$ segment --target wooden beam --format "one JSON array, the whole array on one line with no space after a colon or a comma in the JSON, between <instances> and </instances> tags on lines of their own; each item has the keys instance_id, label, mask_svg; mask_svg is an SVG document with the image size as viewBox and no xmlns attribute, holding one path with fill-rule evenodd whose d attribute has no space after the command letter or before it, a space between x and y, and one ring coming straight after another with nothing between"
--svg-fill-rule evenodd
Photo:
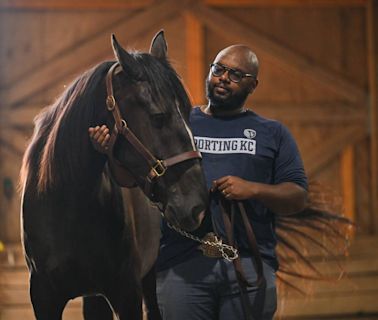
<instances>
[{"instance_id":1,"label":"wooden beam","mask_svg":"<svg viewBox=\"0 0 378 320\"><path fill-rule=\"evenodd\" d=\"M356 207L356 197L354 175L355 175L354 164L354 150L353 145L350 144L342 150L340 160L340 173L342 189L343 201L344 215L353 221L356 221L356 215L355 217Z\"/></svg>"},{"instance_id":2,"label":"wooden beam","mask_svg":"<svg viewBox=\"0 0 378 320\"><path fill-rule=\"evenodd\" d=\"M359 141L367 136L367 129L363 126L352 126L339 131L320 145L316 146L308 157L306 157L304 162L306 171L309 178L313 178L319 172L332 160L341 153L346 146L351 145Z\"/></svg>"},{"instance_id":3,"label":"wooden beam","mask_svg":"<svg viewBox=\"0 0 378 320\"><path fill-rule=\"evenodd\" d=\"M361 107L363 108L358 109L348 104L342 102L336 101L313 103L306 102L300 103L268 102L270 101L254 101L251 109L261 115L268 118L279 120L285 123L316 124L331 124L335 125L350 124L354 124L364 126L368 123L368 119L367 108Z\"/></svg>"},{"instance_id":4,"label":"wooden beam","mask_svg":"<svg viewBox=\"0 0 378 320\"><path fill-rule=\"evenodd\" d=\"M79 0L81 1L75 0L2 0L0 3L0 10L6 9L39 10L64 10L71 9L75 10L82 9L88 10L89 9L93 10L100 9L108 9L112 10L117 9L136 9L143 8L153 3L153 0Z\"/></svg>"},{"instance_id":5,"label":"wooden beam","mask_svg":"<svg viewBox=\"0 0 378 320\"><path fill-rule=\"evenodd\" d=\"M378 233L378 93L377 89L378 81L378 30L377 32L378 24L378 5L377 1L369 0L367 10L367 34L368 56L369 93L370 99L369 98L370 110L370 140L371 166L370 170L371 182L371 228L370 233Z\"/></svg>"},{"instance_id":6,"label":"wooden beam","mask_svg":"<svg viewBox=\"0 0 378 320\"><path fill-rule=\"evenodd\" d=\"M154 0L79 0L81 1L73 0L2 0L0 3L0 10L5 9L40 10L63 10L72 9L76 10L81 9L108 9L112 10L117 9L140 9L153 4ZM204 0L205 4L215 7L300 7L364 7L368 0Z\"/></svg>"},{"instance_id":7,"label":"wooden beam","mask_svg":"<svg viewBox=\"0 0 378 320\"><path fill-rule=\"evenodd\" d=\"M205 68L204 63L205 59L204 54L204 33L202 25L198 19L194 15L189 12L185 12L186 44L186 84L189 90L193 105L199 105L204 103L205 99L204 81L205 73Z\"/></svg>"},{"instance_id":8,"label":"wooden beam","mask_svg":"<svg viewBox=\"0 0 378 320\"><path fill-rule=\"evenodd\" d=\"M7 128L15 126L20 127L26 127L30 128L33 127L33 121L35 117L42 109L40 106L32 105L28 105L20 109L9 110L5 113L4 111L0 120L0 127Z\"/></svg>"},{"instance_id":9,"label":"wooden beam","mask_svg":"<svg viewBox=\"0 0 378 320\"><path fill-rule=\"evenodd\" d=\"M332 72L308 58L301 55L262 34L251 27L241 23L219 12L204 5L199 2L195 2L190 8L193 14L205 24L209 28L216 32L221 32L221 36L226 38L235 43L244 43L253 47L287 70L299 72L316 82L318 85L325 86L333 91L340 96L353 103L366 104L366 95L365 91L346 79Z\"/></svg>"},{"instance_id":10,"label":"wooden beam","mask_svg":"<svg viewBox=\"0 0 378 320\"><path fill-rule=\"evenodd\" d=\"M216 7L365 7L367 0L203 0L207 4Z\"/></svg>"},{"instance_id":11,"label":"wooden beam","mask_svg":"<svg viewBox=\"0 0 378 320\"><path fill-rule=\"evenodd\" d=\"M273 119L279 120L286 124L291 123L296 123L301 125L308 124L352 125L365 126L368 122L368 115L366 109L357 110L350 105L338 101L332 102L328 102L310 103L306 102L300 103L292 103L261 101L256 101L250 109L265 117ZM26 105L21 108L9 110L3 113L0 119L0 126L8 128L15 126L21 126L29 129L33 127L33 121L35 117L43 108L38 105ZM200 79L192 77L203 85L203 76L197 75ZM196 105L204 102L199 100L192 99ZM199 98L201 93L197 93ZM192 92L192 87L189 92ZM202 96L204 99L204 92Z\"/></svg>"},{"instance_id":12,"label":"wooden beam","mask_svg":"<svg viewBox=\"0 0 378 320\"><path fill-rule=\"evenodd\" d=\"M112 52L110 42L110 33L116 34L119 41L125 44L132 42L133 39L140 36L154 27L158 30L158 27L161 22L172 17L179 12L185 9L189 1L185 0L178 2L175 0L165 0L158 2L154 5L140 12L131 16L127 16L116 25L110 26L93 37L70 50L64 50L63 53L34 71L23 76L12 86L2 89L1 96L5 98L7 108L18 107L33 97L59 84L72 80L73 75L79 73L97 63L106 59L112 58Z\"/></svg>"},{"instance_id":13,"label":"wooden beam","mask_svg":"<svg viewBox=\"0 0 378 320\"><path fill-rule=\"evenodd\" d=\"M24 153L26 147L20 146L14 143L14 140L8 138L13 138L8 135L4 136L6 137L0 137L0 148L4 149L6 151L14 156L18 157L22 157L22 156Z\"/></svg>"}]
</instances>

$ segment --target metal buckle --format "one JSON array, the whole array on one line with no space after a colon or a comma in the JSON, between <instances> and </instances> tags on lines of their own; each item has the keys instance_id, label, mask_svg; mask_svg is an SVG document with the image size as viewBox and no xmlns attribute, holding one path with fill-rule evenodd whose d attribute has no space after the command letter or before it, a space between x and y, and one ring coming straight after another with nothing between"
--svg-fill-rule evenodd
<instances>
[{"instance_id":1,"label":"metal buckle","mask_svg":"<svg viewBox=\"0 0 378 320\"><path fill-rule=\"evenodd\" d=\"M151 171L155 174L155 177L160 177L164 175L167 169L162 160L157 160L156 164L152 167Z\"/></svg>"},{"instance_id":2,"label":"metal buckle","mask_svg":"<svg viewBox=\"0 0 378 320\"><path fill-rule=\"evenodd\" d=\"M113 95L109 95L111 96L107 96L106 101L107 108L109 111L113 111L115 107L116 103L115 99Z\"/></svg>"}]
</instances>

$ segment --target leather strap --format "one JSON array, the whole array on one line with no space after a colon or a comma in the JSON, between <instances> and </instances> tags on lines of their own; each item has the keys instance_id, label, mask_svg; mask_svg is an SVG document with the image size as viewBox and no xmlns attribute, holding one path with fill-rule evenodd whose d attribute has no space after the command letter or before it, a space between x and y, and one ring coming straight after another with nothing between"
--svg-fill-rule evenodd
<instances>
[{"instance_id":1,"label":"leather strap","mask_svg":"<svg viewBox=\"0 0 378 320\"><path fill-rule=\"evenodd\" d=\"M147 196L152 196L152 183L159 177L165 174L167 169L172 166L185 161L193 159L202 159L201 154L196 150L191 150L174 156L167 159L157 159L132 132L124 119L123 119L117 103L114 96L114 92L112 82L114 73L122 71L122 67L117 63L114 63L108 71L106 78L107 95L106 102L107 108L112 114L115 122L109 142L107 154L113 165L114 178L121 186L134 186L137 180L142 180L140 179L136 179L131 172L122 166L113 156L113 151L116 140L119 134L123 135L124 137L143 158L147 163L150 170L144 178L146 181L142 187Z\"/></svg>"},{"instance_id":2,"label":"leather strap","mask_svg":"<svg viewBox=\"0 0 378 320\"><path fill-rule=\"evenodd\" d=\"M263 272L263 265L261 256L258 249L256 238L242 202L233 200L229 201L221 197L221 208L228 244L236 248L233 234L235 217L236 212L240 212L248 240L249 250L253 258L252 260L256 270L257 280L255 284L249 283L246 278L241 263L240 256L233 260L234 268L240 291L240 297L245 320L254 320L253 310L248 296L247 287L257 286L261 290L265 290L266 282ZM231 209L229 214L226 209Z\"/></svg>"}]
</instances>

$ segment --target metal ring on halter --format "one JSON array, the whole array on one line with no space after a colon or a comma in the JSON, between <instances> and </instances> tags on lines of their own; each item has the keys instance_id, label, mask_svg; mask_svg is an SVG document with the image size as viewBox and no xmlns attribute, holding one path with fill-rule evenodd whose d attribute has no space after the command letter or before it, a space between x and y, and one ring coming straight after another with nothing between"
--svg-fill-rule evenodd
<instances>
[{"instance_id":1,"label":"metal ring on halter","mask_svg":"<svg viewBox=\"0 0 378 320\"><path fill-rule=\"evenodd\" d=\"M126 122L123 118L121 121L121 124L123 128L127 127L127 123Z\"/></svg>"},{"instance_id":2,"label":"metal ring on halter","mask_svg":"<svg viewBox=\"0 0 378 320\"><path fill-rule=\"evenodd\" d=\"M113 95L109 95L111 96L107 96L106 101L107 108L109 111L113 111L115 109L116 103L115 99Z\"/></svg>"}]
</instances>

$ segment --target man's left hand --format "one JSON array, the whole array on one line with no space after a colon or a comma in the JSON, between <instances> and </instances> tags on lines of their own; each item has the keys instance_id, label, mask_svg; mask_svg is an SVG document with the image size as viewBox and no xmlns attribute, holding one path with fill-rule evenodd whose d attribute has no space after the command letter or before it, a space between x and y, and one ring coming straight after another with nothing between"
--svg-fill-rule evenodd
<instances>
[{"instance_id":1,"label":"man's left hand","mask_svg":"<svg viewBox=\"0 0 378 320\"><path fill-rule=\"evenodd\" d=\"M219 190L223 194L226 199L245 200L253 197L254 191L254 183L243 179L239 177L235 176L225 176L214 181L213 182L212 191Z\"/></svg>"}]
</instances>

